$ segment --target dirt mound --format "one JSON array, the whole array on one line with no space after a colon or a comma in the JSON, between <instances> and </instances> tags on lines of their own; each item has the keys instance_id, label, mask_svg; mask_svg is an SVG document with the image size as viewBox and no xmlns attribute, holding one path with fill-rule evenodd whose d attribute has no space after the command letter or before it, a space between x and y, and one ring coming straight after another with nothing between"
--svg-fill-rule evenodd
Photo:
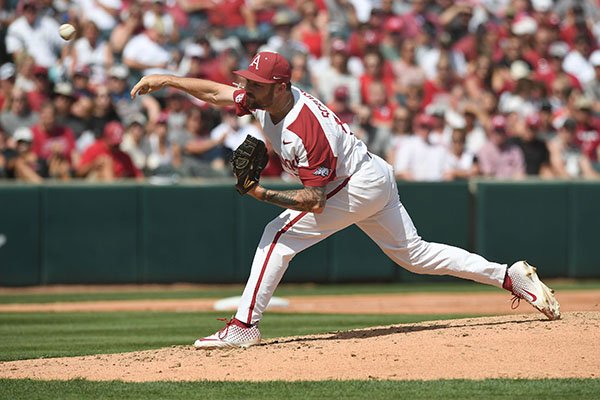
<instances>
[{"instance_id":1,"label":"dirt mound","mask_svg":"<svg viewBox=\"0 0 600 400\"><path fill-rule=\"evenodd\" d=\"M428 322L387 326L301 337L279 338L248 349L216 350L194 350L190 345L130 353L64 358L28 360L0 363L0 377L5 378L117 380L133 381L234 380L262 381L268 380L383 379L421 379L425 380L458 378L471 379L498 378L592 378L600 376L600 352L596 351L600 339L600 312L566 312L561 321L546 321L538 314L517 315Z\"/></svg>"}]
</instances>

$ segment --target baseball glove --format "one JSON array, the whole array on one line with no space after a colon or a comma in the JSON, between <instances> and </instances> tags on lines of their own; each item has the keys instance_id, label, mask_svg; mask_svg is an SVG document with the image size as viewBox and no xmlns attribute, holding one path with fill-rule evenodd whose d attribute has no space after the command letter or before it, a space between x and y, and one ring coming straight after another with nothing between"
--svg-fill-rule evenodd
<instances>
[{"instance_id":1,"label":"baseball glove","mask_svg":"<svg viewBox=\"0 0 600 400\"><path fill-rule=\"evenodd\" d=\"M244 195L252 188L259 183L260 175L267 164L268 160L266 146L262 141L248 134L246 139L234 152L231 160L233 167L233 171L237 179L236 189L240 195Z\"/></svg>"}]
</instances>

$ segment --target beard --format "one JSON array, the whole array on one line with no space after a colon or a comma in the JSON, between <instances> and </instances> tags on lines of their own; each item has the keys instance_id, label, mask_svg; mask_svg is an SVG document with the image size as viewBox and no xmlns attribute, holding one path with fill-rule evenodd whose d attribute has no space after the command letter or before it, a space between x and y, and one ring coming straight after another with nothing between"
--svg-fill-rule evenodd
<instances>
[{"instance_id":1,"label":"beard","mask_svg":"<svg viewBox=\"0 0 600 400\"><path fill-rule=\"evenodd\" d=\"M274 88L272 85L267 95L265 95L263 99L259 100L251 94L247 93L247 97L246 102L247 106L252 109L261 109L263 110L273 105L274 101L273 96L274 92Z\"/></svg>"}]
</instances>

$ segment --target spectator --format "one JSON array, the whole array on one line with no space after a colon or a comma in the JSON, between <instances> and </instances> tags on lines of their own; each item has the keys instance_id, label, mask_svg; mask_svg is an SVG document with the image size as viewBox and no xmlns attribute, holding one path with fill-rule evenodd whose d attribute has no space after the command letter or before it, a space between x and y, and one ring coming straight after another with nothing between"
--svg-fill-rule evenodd
<instances>
[{"instance_id":1,"label":"spectator","mask_svg":"<svg viewBox=\"0 0 600 400\"><path fill-rule=\"evenodd\" d=\"M122 142L120 148L130 156L134 164L140 171L147 171L147 159L151 151L146 132L146 118L140 114L130 116L126 121L126 126Z\"/></svg>"},{"instance_id":2,"label":"spectator","mask_svg":"<svg viewBox=\"0 0 600 400\"><path fill-rule=\"evenodd\" d=\"M169 177L174 175L181 166L181 151L179 146L173 144L168 140L169 135L166 115L162 115L154 126L154 128L148 135L148 142L149 152L146 164L147 170L147 174L151 176L165 176Z\"/></svg>"},{"instance_id":3,"label":"spectator","mask_svg":"<svg viewBox=\"0 0 600 400\"><path fill-rule=\"evenodd\" d=\"M395 166L396 164L396 160L401 149L412 132L410 115L408 109L400 106L395 109L389 136L389 143L386 147L387 151L385 159L390 165Z\"/></svg>"},{"instance_id":4,"label":"spectator","mask_svg":"<svg viewBox=\"0 0 600 400\"><path fill-rule=\"evenodd\" d=\"M326 104L332 102L334 97L334 93L337 88L343 86L347 88L349 96L349 101L353 109L357 108L361 102L360 86L357 77L351 71L349 66L351 61L347 44L341 38L336 38L331 41L330 49L327 56L315 62L311 68L312 74L315 78L318 89ZM361 63L360 59L354 58L355 62Z\"/></svg>"},{"instance_id":5,"label":"spectator","mask_svg":"<svg viewBox=\"0 0 600 400\"><path fill-rule=\"evenodd\" d=\"M600 150L600 135L598 121L593 118L592 111L593 101L581 94L574 98L573 107L573 111L570 113L577 123L576 140L583 153L593 162L597 162L599 159L598 153Z\"/></svg>"},{"instance_id":6,"label":"spectator","mask_svg":"<svg viewBox=\"0 0 600 400\"><path fill-rule=\"evenodd\" d=\"M112 51L117 55L121 55L127 43L134 37L142 33L144 29L142 9L139 4L133 3L128 9L121 12L121 21L115 26L110 35L109 41Z\"/></svg>"},{"instance_id":7,"label":"spectator","mask_svg":"<svg viewBox=\"0 0 600 400\"><path fill-rule=\"evenodd\" d=\"M117 120L121 120L120 114L117 111L117 107L113 101L113 99L107 87L99 87L93 99L93 114L91 123L95 138L101 137L104 131L105 125L110 121ZM117 103L121 108L125 102Z\"/></svg>"},{"instance_id":8,"label":"spectator","mask_svg":"<svg viewBox=\"0 0 600 400\"><path fill-rule=\"evenodd\" d=\"M371 116L371 123L375 129L372 136L368 137L368 147L370 151L382 157L385 157L385 150L384 146L389 142L389 129L392 123L395 106L388 98L386 89L382 83L383 82L375 81L370 84L369 91L369 102L367 105L369 108Z\"/></svg>"},{"instance_id":9,"label":"spectator","mask_svg":"<svg viewBox=\"0 0 600 400\"><path fill-rule=\"evenodd\" d=\"M67 82L62 82L55 85L53 101L56 111L56 121L58 125L69 127L74 133L76 138L79 138L84 131L89 128L84 121L73 117L72 112L72 108L75 101L72 85Z\"/></svg>"},{"instance_id":10,"label":"spectator","mask_svg":"<svg viewBox=\"0 0 600 400\"><path fill-rule=\"evenodd\" d=\"M52 85L48 75L48 69L40 66L35 66L33 69L33 81L34 85L32 89L27 90L28 103L33 111L39 112L43 104L50 100L52 92Z\"/></svg>"},{"instance_id":11,"label":"spectator","mask_svg":"<svg viewBox=\"0 0 600 400\"><path fill-rule=\"evenodd\" d=\"M273 29L273 34L267 41L265 48L279 53L287 59L291 59L292 54L296 52L308 52L308 49L302 41L292 37L292 30L298 19L296 15L287 9L279 9L273 17L272 21Z\"/></svg>"},{"instance_id":12,"label":"spectator","mask_svg":"<svg viewBox=\"0 0 600 400\"><path fill-rule=\"evenodd\" d=\"M291 83L302 90L307 91L312 91L314 86L316 85L315 80L314 80L308 67L308 55L305 53L295 53L292 57L290 61L291 69Z\"/></svg>"},{"instance_id":13,"label":"spectator","mask_svg":"<svg viewBox=\"0 0 600 400\"><path fill-rule=\"evenodd\" d=\"M360 91L363 104L369 104L370 100L369 95L369 89L372 82L380 82L386 89L388 99L394 97L394 76L390 69L386 68L384 64L385 62L380 52L378 51L368 51L365 55L363 59L365 70L364 74L360 78Z\"/></svg>"},{"instance_id":14,"label":"spectator","mask_svg":"<svg viewBox=\"0 0 600 400\"><path fill-rule=\"evenodd\" d=\"M447 174L452 179L468 179L476 176L480 174L478 161L474 154L466 149L466 133L465 129L454 129L452 132L450 149L451 159L451 167Z\"/></svg>"},{"instance_id":15,"label":"spectator","mask_svg":"<svg viewBox=\"0 0 600 400\"><path fill-rule=\"evenodd\" d=\"M600 50L595 50L590 56L589 60L594 69L595 78L588 83L585 87L585 91L586 95L594 101L593 110L596 113L600 113ZM0 73L1 76L1 70Z\"/></svg>"},{"instance_id":16,"label":"spectator","mask_svg":"<svg viewBox=\"0 0 600 400\"><path fill-rule=\"evenodd\" d=\"M112 181L123 178L135 178L140 181L143 177L143 174L133 163L128 154L122 151L119 147L123 138L124 128L118 121L110 121L105 127L102 137L96 140L82 155L77 170L78 176L97 181Z\"/></svg>"},{"instance_id":17,"label":"spectator","mask_svg":"<svg viewBox=\"0 0 600 400\"><path fill-rule=\"evenodd\" d=\"M27 127L21 127L14 133L13 138L15 145L14 149L5 150L4 155L6 158L6 177L30 183L41 183L44 177L48 176L47 164L36 155L32 149L32 142L33 136L31 130Z\"/></svg>"},{"instance_id":18,"label":"spectator","mask_svg":"<svg viewBox=\"0 0 600 400\"><path fill-rule=\"evenodd\" d=\"M409 86L422 86L425 82L427 78L424 70L416 61L416 42L412 39L406 39L402 41L400 53L400 58L393 63L394 72L396 77L395 91L397 95L404 96L407 91Z\"/></svg>"},{"instance_id":19,"label":"spectator","mask_svg":"<svg viewBox=\"0 0 600 400\"><path fill-rule=\"evenodd\" d=\"M222 146L227 137L226 134L217 139L210 138L209 132L200 110L193 108L188 111L185 137L179 139L179 144L182 149L182 162L181 171L184 177L209 177L224 176L228 175L223 157Z\"/></svg>"},{"instance_id":20,"label":"spectator","mask_svg":"<svg viewBox=\"0 0 600 400\"><path fill-rule=\"evenodd\" d=\"M143 13L143 25L146 27L153 27L155 26L164 33L169 43L173 44L177 43L179 36L179 30L176 29L175 20L166 7L165 0L150 0L150 7Z\"/></svg>"},{"instance_id":21,"label":"spectator","mask_svg":"<svg viewBox=\"0 0 600 400\"><path fill-rule=\"evenodd\" d=\"M220 53L211 68L207 69L206 74L206 78L224 84L230 84L236 80L233 71L239 68L240 56L238 52L232 48L230 48Z\"/></svg>"},{"instance_id":22,"label":"spectator","mask_svg":"<svg viewBox=\"0 0 600 400\"><path fill-rule=\"evenodd\" d=\"M433 117L425 114L420 114L415 118L414 125L414 135L406 139L405 143L400 148L394 167L397 178L412 181L440 181L450 179L451 165L452 159L450 154L443 146L430 143L428 139L430 131L434 124Z\"/></svg>"},{"instance_id":23,"label":"spectator","mask_svg":"<svg viewBox=\"0 0 600 400\"><path fill-rule=\"evenodd\" d=\"M28 55L33 56L35 64L48 68L52 67L56 64L59 54L64 42L58 34L58 24L52 17L42 14L39 9L36 0L24 0L22 4L22 15L15 20L9 25L5 40L7 52L12 55L15 64L19 63L23 56Z\"/></svg>"},{"instance_id":24,"label":"spectator","mask_svg":"<svg viewBox=\"0 0 600 400\"><path fill-rule=\"evenodd\" d=\"M355 117L355 112L354 112L350 102L350 94L348 88L345 86L340 86L335 89L334 94L333 100L331 102L327 103L327 107L331 109L339 118L341 122L347 124L351 127L354 123Z\"/></svg>"},{"instance_id":25,"label":"spectator","mask_svg":"<svg viewBox=\"0 0 600 400\"><path fill-rule=\"evenodd\" d=\"M516 135L510 140L522 149L524 157L526 174L530 176L540 176L544 178L553 178L553 173L550 164L550 158L548 149L546 143L537 137L536 132L541 122L538 114L532 114L524 119L520 117L514 127Z\"/></svg>"},{"instance_id":26,"label":"spectator","mask_svg":"<svg viewBox=\"0 0 600 400\"><path fill-rule=\"evenodd\" d=\"M132 100L129 92L130 88L127 81L129 74L129 69L123 65L114 65L109 72L109 81L107 86L110 94L110 98L121 121L126 120L128 116L138 113L145 113L148 117L150 122L153 123L157 120L160 114L160 104L153 96L137 96Z\"/></svg>"},{"instance_id":27,"label":"spectator","mask_svg":"<svg viewBox=\"0 0 600 400\"><path fill-rule=\"evenodd\" d=\"M550 141L548 145L550 156L551 164L557 176L561 178L583 177L584 178L596 178L600 176L594 169L591 161L581 150L577 144L576 138L577 122L573 119L567 117L561 125L555 138Z\"/></svg>"},{"instance_id":28,"label":"spectator","mask_svg":"<svg viewBox=\"0 0 600 400\"><path fill-rule=\"evenodd\" d=\"M106 71L113 65L113 53L107 41L99 37L99 30L93 21L89 20L82 24L82 36L74 42L71 54L70 76L74 75L76 70L81 70L86 67L89 67L91 72L90 83L95 86L106 83Z\"/></svg>"},{"instance_id":29,"label":"spectator","mask_svg":"<svg viewBox=\"0 0 600 400\"><path fill-rule=\"evenodd\" d=\"M590 63L588 59L590 55L590 46L586 37L580 35L575 38L574 46L564 59L562 67L564 71L575 76L582 85L586 85L595 78L595 72L593 67Z\"/></svg>"},{"instance_id":30,"label":"spectator","mask_svg":"<svg viewBox=\"0 0 600 400\"><path fill-rule=\"evenodd\" d=\"M64 170L69 168L73 159L76 155L75 135L71 129L58 124L56 120L56 108L52 102L43 104L40 114L38 123L32 127L33 139L32 148L36 155L47 162L50 170L55 165L57 171L61 171L60 175L67 174Z\"/></svg>"},{"instance_id":31,"label":"spectator","mask_svg":"<svg viewBox=\"0 0 600 400\"><path fill-rule=\"evenodd\" d=\"M508 140L506 117L502 116L495 116L491 122L491 131L488 136L489 140L486 142L477 155L481 171L484 176L505 179L519 179L525 177L525 163L524 156L520 148L516 145Z\"/></svg>"},{"instance_id":32,"label":"spectator","mask_svg":"<svg viewBox=\"0 0 600 400\"><path fill-rule=\"evenodd\" d=\"M127 66L134 72L141 75L146 75L156 73L171 73L174 67L171 63L172 58L170 53L165 45L167 37L164 32L159 29L159 27L146 27L144 31L130 39L125 46L123 50L123 63Z\"/></svg>"},{"instance_id":33,"label":"spectator","mask_svg":"<svg viewBox=\"0 0 600 400\"><path fill-rule=\"evenodd\" d=\"M320 11L314 1L308 0L303 0L299 2L298 9L300 16L300 21L293 28L291 34L292 38L304 44L307 48L308 52L313 58L317 59L321 57L323 53L323 48L327 33L327 23L326 14Z\"/></svg>"},{"instance_id":34,"label":"spectator","mask_svg":"<svg viewBox=\"0 0 600 400\"><path fill-rule=\"evenodd\" d=\"M31 111L26 94L22 89L15 87L12 91L11 97L7 105L7 110L0 113L0 122L5 132L11 137L19 127L29 127L38 121L38 114Z\"/></svg>"},{"instance_id":35,"label":"spectator","mask_svg":"<svg viewBox=\"0 0 600 400\"><path fill-rule=\"evenodd\" d=\"M266 142L261 130L253 123L250 117L244 120L237 117L234 108L226 108L221 111L221 123L211 130L210 135L210 139L218 142L223 140L224 152L225 150L224 157L229 160L234 150L243 142L247 135L250 135L264 142Z\"/></svg>"},{"instance_id":36,"label":"spectator","mask_svg":"<svg viewBox=\"0 0 600 400\"><path fill-rule=\"evenodd\" d=\"M99 28L103 36L104 37L108 37L113 29L116 27L118 21L119 11L123 6L122 0L75 0L81 13L81 19L85 21L90 19Z\"/></svg>"},{"instance_id":37,"label":"spectator","mask_svg":"<svg viewBox=\"0 0 600 400\"><path fill-rule=\"evenodd\" d=\"M14 87L16 71L15 67L13 63L8 62L4 64L0 67L0 111L7 109L12 91Z\"/></svg>"},{"instance_id":38,"label":"spectator","mask_svg":"<svg viewBox=\"0 0 600 400\"><path fill-rule=\"evenodd\" d=\"M457 78L449 60L446 56L438 59L437 68L437 73L434 79L428 80L425 83L423 87L423 98L421 106L422 109L433 103L440 105L446 104L448 103L450 94L454 86L457 82Z\"/></svg>"}]
</instances>

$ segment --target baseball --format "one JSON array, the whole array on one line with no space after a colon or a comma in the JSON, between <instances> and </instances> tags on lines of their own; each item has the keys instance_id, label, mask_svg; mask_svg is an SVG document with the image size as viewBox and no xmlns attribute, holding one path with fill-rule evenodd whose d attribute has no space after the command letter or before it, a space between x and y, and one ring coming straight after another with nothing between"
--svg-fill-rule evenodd
<instances>
[{"instance_id":1,"label":"baseball","mask_svg":"<svg viewBox=\"0 0 600 400\"><path fill-rule=\"evenodd\" d=\"M59 28L59 33L62 38L67 41L68 41L74 38L76 34L76 30L74 26L70 24L66 23L68 24L62 24Z\"/></svg>"}]
</instances>

